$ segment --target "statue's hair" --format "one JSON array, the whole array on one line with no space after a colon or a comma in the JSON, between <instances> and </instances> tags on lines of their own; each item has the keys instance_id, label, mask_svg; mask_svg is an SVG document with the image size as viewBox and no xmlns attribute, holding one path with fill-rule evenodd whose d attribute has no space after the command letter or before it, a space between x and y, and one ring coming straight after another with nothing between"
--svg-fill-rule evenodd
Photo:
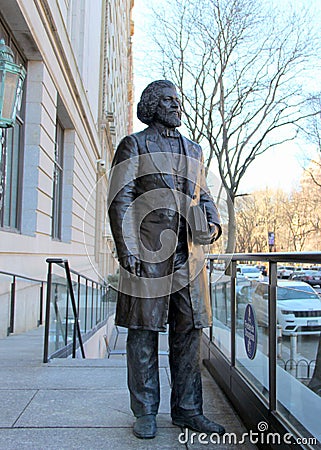
<instances>
[{"instance_id":1,"label":"statue's hair","mask_svg":"<svg viewBox=\"0 0 321 450\"><path fill-rule=\"evenodd\" d=\"M153 121L153 120L160 97L161 89L166 88L176 88L172 82L168 80L157 80L149 84L143 91L139 102L137 106L137 116L140 121L148 125Z\"/></svg>"}]
</instances>

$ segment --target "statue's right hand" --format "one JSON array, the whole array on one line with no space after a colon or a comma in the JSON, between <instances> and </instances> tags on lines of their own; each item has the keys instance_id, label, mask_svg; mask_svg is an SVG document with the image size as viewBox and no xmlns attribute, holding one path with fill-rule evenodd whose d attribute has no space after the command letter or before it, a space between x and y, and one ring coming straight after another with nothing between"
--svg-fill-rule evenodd
<instances>
[{"instance_id":1,"label":"statue's right hand","mask_svg":"<svg viewBox=\"0 0 321 450\"><path fill-rule=\"evenodd\" d=\"M141 262L138 258L133 255L125 255L127 256L120 257L119 260L120 265L127 271L137 276L140 276L141 272Z\"/></svg>"}]
</instances>

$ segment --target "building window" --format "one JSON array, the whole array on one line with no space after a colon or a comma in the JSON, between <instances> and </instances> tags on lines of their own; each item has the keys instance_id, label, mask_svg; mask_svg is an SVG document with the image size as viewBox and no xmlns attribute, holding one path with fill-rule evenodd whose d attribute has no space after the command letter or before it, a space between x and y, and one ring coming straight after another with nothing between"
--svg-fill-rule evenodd
<instances>
[{"instance_id":1,"label":"building window","mask_svg":"<svg viewBox=\"0 0 321 450\"><path fill-rule=\"evenodd\" d=\"M1 138L0 145L0 224L1 228L16 230L19 230L20 226L21 183L22 161L23 150L22 145L22 124L18 119L14 127L10 129L0 129Z\"/></svg>"},{"instance_id":2,"label":"building window","mask_svg":"<svg viewBox=\"0 0 321 450\"><path fill-rule=\"evenodd\" d=\"M57 118L56 128L55 147L54 163L53 182L53 192L52 215L52 237L55 239L61 240L62 236L62 211L63 189L63 163L64 129Z\"/></svg>"},{"instance_id":3,"label":"building window","mask_svg":"<svg viewBox=\"0 0 321 450\"><path fill-rule=\"evenodd\" d=\"M6 129L0 127L0 228L12 231L20 231L21 213L22 183L23 145L23 131L25 100L25 86L24 88L21 108L16 117L16 123L14 127ZM9 30L4 23L0 14L0 38L4 38L6 45L10 46L14 54L15 63L26 65L26 62L15 43Z\"/></svg>"}]
</instances>

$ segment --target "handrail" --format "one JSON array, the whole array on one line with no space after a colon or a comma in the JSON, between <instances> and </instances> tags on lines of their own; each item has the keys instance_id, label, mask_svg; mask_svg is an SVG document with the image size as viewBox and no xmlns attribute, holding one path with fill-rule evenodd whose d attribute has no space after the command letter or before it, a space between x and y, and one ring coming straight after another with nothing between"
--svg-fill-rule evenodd
<instances>
[{"instance_id":1,"label":"handrail","mask_svg":"<svg viewBox=\"0 0 321 450\"><path fill-rule=\"evenodd\" d=\"M49 356L50 314L52 302L56 311L54 341L57 349L51 354L56 356L69 351L71 349L73 358L76 358L77 342L77 338L82 358L86 358L83 341L82 332L86 333L98 326L106 318L105 304L103 300L99 303L99 291L103 294L107 292L108 288L107 284L96 281L70 268L68 260L61 258L48 258L46 261L48 265L47 282L47 292L45 322L43 363L48 362ZM63 297L66 305L61 308L66 313L65 327L65 331L62 327L64 323L60 316L60 312L57 300L61 287L67 285L67 298ZM58 281L53 282L52 274L53 265L58 265L64 269L66 284ZM82 323L84 328L81 332L79 315L81 315L80 303L81 293L81 286L85 288L84 295L85 293L84 315ZM73 325L72 340L72 344L67 341L71 338L70 325ZM63 338L64 344L59 347L59 336ZM70 299L72 313L70 317L68 302ZM89 303L88 301L88 292L91 285L91 295ZM53 286L55 286L55 296L53 302L52 295ZM74 290L74 284L77 283L76 296ZM72 281L72 275L76 276L77 281ZM94 301L94 293L95 289L95 302ZM83 278L83 283L80 282ZM87 331L87 324L89 326Z\"/></svg>"},{"instance_id":2,"label":"handrail","mask_svg":"<svg viewBox=\"0 0 321 450\"><path fill-rule=\"evenodd\" d=\"M39 309L39 314L38 318L37 325L38 326L42 325L43 317L43 298L44 284L46 281L28 276L15 273L16 272L11 272L0 270L0 275L10 276L12 279L10 290L10 300L9 317L9 321L8 319L9 325L7 331L7 335L14 333L15 329L15 316L16 294L16 280L19 279L29 281L40 284Z\"/></svg>"},{"instance_id":3,"label":"handrail","mask_svg":"<svg viewBox=\"0 0 321 450\"><path fill-rule=\"evenodd\" d=\"M214 260L217 259L227 261L258 261L283 262L293 262L308 263L312 263L321 264L321 252L271 252L269 253L245 253L223 254L209 254L205 257L210 260Z\"/></svg>"},{"instance_id":4,"label":"handrail","mask_svg":"<svg viewBox=\"0 0 321 450\"><path fill-rule=\"evenodd\" d=\"M93 283L102 285L103 283L98 282L95 280L91 278L86 275L84 275L77 271L69 267L69 271L72 274L76 275L80 277L85 278L89 281ZM66 260L68 263L68 260L67 259L59 258L47 258L46 260L47 264L50 260L53 264L54 263L61 266L62 268L64 263ZM68 265L69 266L69 262Z\"/></svg>"},{"instance_id":5,"label":"handrail","mask_svg":"<svg viewBox=\"0 0 321 450\"><path fill-rule=\"evenodd\" d=\"M5 275L19 278L24 279L31 281L33 281L39 283L45 282L45 281L40 279L34 278L24 275L19 274L12 272L8 272L0 270L0 274L1 274Z\"/></svg>"}]
</instances>

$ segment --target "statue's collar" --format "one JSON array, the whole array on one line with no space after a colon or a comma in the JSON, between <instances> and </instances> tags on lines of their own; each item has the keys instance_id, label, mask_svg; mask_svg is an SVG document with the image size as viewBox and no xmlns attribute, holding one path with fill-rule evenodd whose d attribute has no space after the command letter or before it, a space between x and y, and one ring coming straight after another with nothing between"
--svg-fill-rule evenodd
<instances>
[{"instance_id":1,"label":"statue's collar","mask_svg":"<svg viewBox=\"0 0 321 450\"><path fill-rule=\"evenodd\" d=\"M157 122L150 125L151 128L156 130L162 137L171 137L178 138L181 136L179 132L175 127L173 128L169 128L164 125L160 123Z\"/></svg>"}]
</instances>

